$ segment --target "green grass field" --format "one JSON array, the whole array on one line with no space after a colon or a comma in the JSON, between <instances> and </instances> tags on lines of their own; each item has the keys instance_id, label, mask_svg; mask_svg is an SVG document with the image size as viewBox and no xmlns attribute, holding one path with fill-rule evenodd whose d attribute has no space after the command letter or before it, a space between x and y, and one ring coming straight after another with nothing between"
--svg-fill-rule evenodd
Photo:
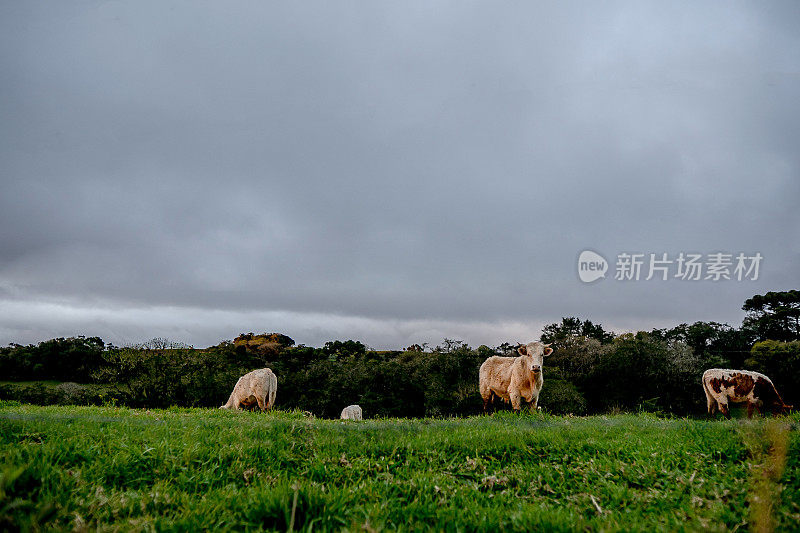
<instances>
[{"instance_id":1,"label":"green grass field","mask_svg":"<svg viewBox=\"0 0 800 533\"><path fill-rule=\"evenodd\" d=\"M514 415L510 413L462 419L388 419L346 422L305 418L301 413L273 412L268 414L195 409L142 410L108 407L40 407L0 403L0 529L115 530L371 530L644 531L756 530L761 526L784 531L800 529L800 418L717 421L660 419L648 414L569 418L540 414Z\"/></svg>"}]
</instances>

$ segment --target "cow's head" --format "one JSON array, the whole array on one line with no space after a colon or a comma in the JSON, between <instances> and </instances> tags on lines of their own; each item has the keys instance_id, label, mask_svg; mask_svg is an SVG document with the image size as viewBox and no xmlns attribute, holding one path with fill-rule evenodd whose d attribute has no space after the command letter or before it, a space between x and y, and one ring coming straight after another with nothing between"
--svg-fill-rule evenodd
<instances>
[{"instance_id":1,"label":"cow's head","mask_svg":"<svg viewBox=\"0 0 800 533\"><path fill-rule=\"evenodd\" d=\"M775 402L772 407L773 414L786 415L790 414L791 410L793 409L793 405L787 405L782 402Z\"/></svg>"},{"instance_id":2,"label":"cow's head","mask_svg":"<svg viewBox=\"0 0 800 533\"><path fill-rule=\"evenodd\" d=\"M520 355L530 357L529 370L534 373L540 373L543 365L543 358L550 355L553 351L549 344L544 344L540 342L534 342L520 346L517 350Z\"/></svg>"}]
</instances>

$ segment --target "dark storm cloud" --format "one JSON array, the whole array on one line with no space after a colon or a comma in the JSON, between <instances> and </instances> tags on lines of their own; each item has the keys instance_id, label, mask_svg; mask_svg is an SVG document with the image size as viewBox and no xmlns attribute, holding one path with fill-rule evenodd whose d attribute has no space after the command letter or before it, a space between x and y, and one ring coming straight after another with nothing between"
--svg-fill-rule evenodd
<instances>
[{"instance_id":1,"label":"dark storm cloud","mask_svg":"<svg viewBox=\"0 0 800 533\"><path fill-rule=\"evenodd\" d=\"M644 328L700 319L739 322L741 302L755 293L797 286L800 171L797 149L800 81L799 9L796 4L616 3L589 10L550 3L268 4L87 2L55 5L27 3L0 6L0 187L0 342L17 342L99 330L117 340L137 341L160 333L202 345L247 330L283 330L309 344L340 337L362 338L377 346L456 335L476 343L537 336L539 327L564 315L580 315L617 328ZM758 282L602 282L583 286L574 272L577 254L588 247L612 260L618 252L761 252L765 257Z\"/></svg>"}]
</instances>

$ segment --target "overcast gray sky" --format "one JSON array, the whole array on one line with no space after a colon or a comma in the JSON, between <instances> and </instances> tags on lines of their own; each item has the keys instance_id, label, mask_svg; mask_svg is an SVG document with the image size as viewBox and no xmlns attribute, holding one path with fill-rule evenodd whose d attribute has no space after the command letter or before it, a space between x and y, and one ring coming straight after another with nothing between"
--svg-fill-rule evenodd
<instances>
[{"instance_id":1,"label":"overcast gray sky","mask_svg":"<svg viewBox=\"0 0 800 533\"><path fill-rule=\"evenodd\" d=\"M585 317L619 332L707 320L741 324L743 300L760 292L800 288L800 2L441 2L2 2L0 17L0 344L36 342L58 336L95 335L119 345L159 336L203 347L245 332L279 331L308 346L349 337L383 349L456 337L473 345L537 339L543 325L567 316ZM615 281L615 262L620 252L762 254L758 280L683 280ZM577 277L577 256L584 248L598 252L610 262L606 278L587 285Z\"/></svg>"}]
</instances>

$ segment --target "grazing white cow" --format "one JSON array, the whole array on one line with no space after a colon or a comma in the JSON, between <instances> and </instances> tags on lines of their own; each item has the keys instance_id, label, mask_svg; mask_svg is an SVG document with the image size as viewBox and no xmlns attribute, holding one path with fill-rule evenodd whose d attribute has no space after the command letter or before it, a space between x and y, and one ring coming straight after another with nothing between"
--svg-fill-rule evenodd
<instances>
[{"instance_id":1,"label":"grazing white cow","mask_svg":"<svg viewBox=\"0 0 800 533\"><path fill-rule=\"evenodd\" d=\"M358 405L349 405L342 410L340 418L344 420L351 420L358 421L362 420L362 408Z\"/></svg>"},{"instance_id":2,"label":"grazing white cow","mask_svg":"<svg viewBox=\"0 0 800 533\"><path fill-rule=\"evenodd\" d=\"M222 405L220 409L234 409L238 410L243 406L247 408L257 404L262 411L269 410L274 406L277 388L277 379L274 373L268 367L250 372L239 378L226 404Z\"/></svg>"},{"instance_id":3,"label":"grazing white cow","mask_svg":"<svg viewBox=\"0 0 800 533\"><path fill-rule=\"evenodd\" d=\"M722 369L715 368L706 370L702 377L702 383L707 400L708 415L713 415L718 409L726 418L730 419L729 402L738 403L747 402L747 412L748 418L752 417L754 408L763 413L764 407L774 414L782 414L787 412L793 407L784 403L771 380L763 374L754 371Z\"/></svg>"},{"instance_id":4,"label":"grazing white cow","mask_svg":"<svg viewBox=\"0 0 800 533\"><path fill-rule=\"evenodd\" d=\"M550 345L546 345L540 342L532 342L517 348L519 357L508 357L494 356L487 358L481 366L479 372L479 388L484 404L484 412L488 411L488 406L495 396L504 401L509 401L515 411L520 411L522 399L529 404L532 410L537 409L538 400L543 384L542 366L544 357L549 356L553 351Z\"/></svg>"}]
</instances>

